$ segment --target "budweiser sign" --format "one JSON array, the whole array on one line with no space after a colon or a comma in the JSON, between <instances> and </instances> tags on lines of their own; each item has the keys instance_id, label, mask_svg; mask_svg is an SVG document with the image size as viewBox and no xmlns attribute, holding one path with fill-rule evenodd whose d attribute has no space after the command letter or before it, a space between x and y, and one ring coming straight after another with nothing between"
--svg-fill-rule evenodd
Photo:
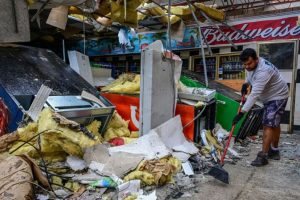
<instances>
[{"instance_id":1,"label":"budweiser sign","mask_svg":"<svg viewBox=\"0 0 300 200\"><path fill-rule=\"evenodd\" d=\"M247 39L247 37L227 27L221 27L221 29L228 38L235 43L243 43L255 41L265 41L285 39L295 39L300 38L300 27L297 23L299 17L290 17L286 18L279 19L271 20L252 22L234 25L235 29L239 29L242 31L252 39ZM226 44L228 43L226 39L217 29L211 28L206 28L203 32L207 40L210 45Z\"/></svg>"}]
</instances>

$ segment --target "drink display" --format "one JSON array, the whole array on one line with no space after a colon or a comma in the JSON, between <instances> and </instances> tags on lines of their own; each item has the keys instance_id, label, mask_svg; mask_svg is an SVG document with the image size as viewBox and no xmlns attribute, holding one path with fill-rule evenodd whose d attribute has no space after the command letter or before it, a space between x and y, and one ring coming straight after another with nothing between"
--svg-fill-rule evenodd
<instances>
[{"instance_id":1,"label":"drink display","mask_svg":"<svg viewBox=\"0 0 300 200\"><path fill-rule=\"evenodd\" d=\"M243 79L245 78L245 74L244 69L241 62L240 62L238 54L233 56L220 56L219 76L219 80L228 79Z\"/></svg>"},{"instance_id":2,"label":"drink display","mask_svg":"<svg viewBox=\"0 0 300 200\"><path fill-rule=\"evenodd\" d=\"M215 79L216 77L216 57L207 57L206 60L207 74L209 79ZM199 73L204 75L204 70L203 59L201 58L195 58L194 61L194 72Z\"/></svg>"}]
</instances>

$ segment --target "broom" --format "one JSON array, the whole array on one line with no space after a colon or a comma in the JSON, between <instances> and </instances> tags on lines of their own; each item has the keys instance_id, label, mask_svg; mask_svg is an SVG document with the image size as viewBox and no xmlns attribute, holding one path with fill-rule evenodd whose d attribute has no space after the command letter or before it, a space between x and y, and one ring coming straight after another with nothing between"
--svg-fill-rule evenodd
<instances>
[{"instance_id":1,"label":"broom","mask_svg":"<svg viewBox=\"0 0 300 200\"><path fill-rule=\"evenodd\" d=\"M229 175L227 171L223 169L224 161L227 151L229 147L232 136L235 128L235 124L233 124L229 135L228 140L225 147L224 151L221 157L220 163L219 163L212 167L208 173L208 174L221 181L227 184L229 184ZM238 113L240 112L245 101L245 95L242 96L242 97L238 111Z\"/></svg>"}]
</instances>

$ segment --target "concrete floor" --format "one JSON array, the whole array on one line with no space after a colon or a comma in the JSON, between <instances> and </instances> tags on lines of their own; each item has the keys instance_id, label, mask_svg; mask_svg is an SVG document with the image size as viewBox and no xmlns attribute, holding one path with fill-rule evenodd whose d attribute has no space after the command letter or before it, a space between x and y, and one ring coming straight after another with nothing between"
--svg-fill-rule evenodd
<instances>
[{"instance_id":1,"label":"concrete floor","mask_svg":"<svg viewBox=\"0 0 300 200\"><path fill-rule=\"evenodd\" d=\"M199 200L203 199L212 200L279 200L283 199L288 200L300 200L300 134L295 134L293 135L283 135L281 139L281 161L276 161L270 160L267 166L256 168L249 165L251 161L255 158L257 152L260 150L261 144L250 144L251 150L249 155L238 161L237 165L227 164L223 167L230 173L230 184L226 185L210 177L203 178L199 177L203 181L196 181L187 183L185 189L177 189L172 186L167 189L164 187L157 190L158 199L180 199Z\"/></svg>"}]
</instances>

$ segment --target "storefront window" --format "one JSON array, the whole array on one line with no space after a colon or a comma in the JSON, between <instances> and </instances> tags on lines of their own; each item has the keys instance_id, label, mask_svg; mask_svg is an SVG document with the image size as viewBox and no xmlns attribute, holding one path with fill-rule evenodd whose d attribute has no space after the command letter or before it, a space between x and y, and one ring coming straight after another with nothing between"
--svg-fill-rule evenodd
<instances>
[{"instance_id":1,"label":"storefront window","mask_svg":"<svg viewBox=\"0 0 300 200\"><path fill-rule=\"evenodd\" d=\"M267 43L259 44L259 56L264 58L272 63L279 69L293 69L294 53L294 47L295 43L293 42L290 42L286 43Z\"/></svg>"}]
</instances>

